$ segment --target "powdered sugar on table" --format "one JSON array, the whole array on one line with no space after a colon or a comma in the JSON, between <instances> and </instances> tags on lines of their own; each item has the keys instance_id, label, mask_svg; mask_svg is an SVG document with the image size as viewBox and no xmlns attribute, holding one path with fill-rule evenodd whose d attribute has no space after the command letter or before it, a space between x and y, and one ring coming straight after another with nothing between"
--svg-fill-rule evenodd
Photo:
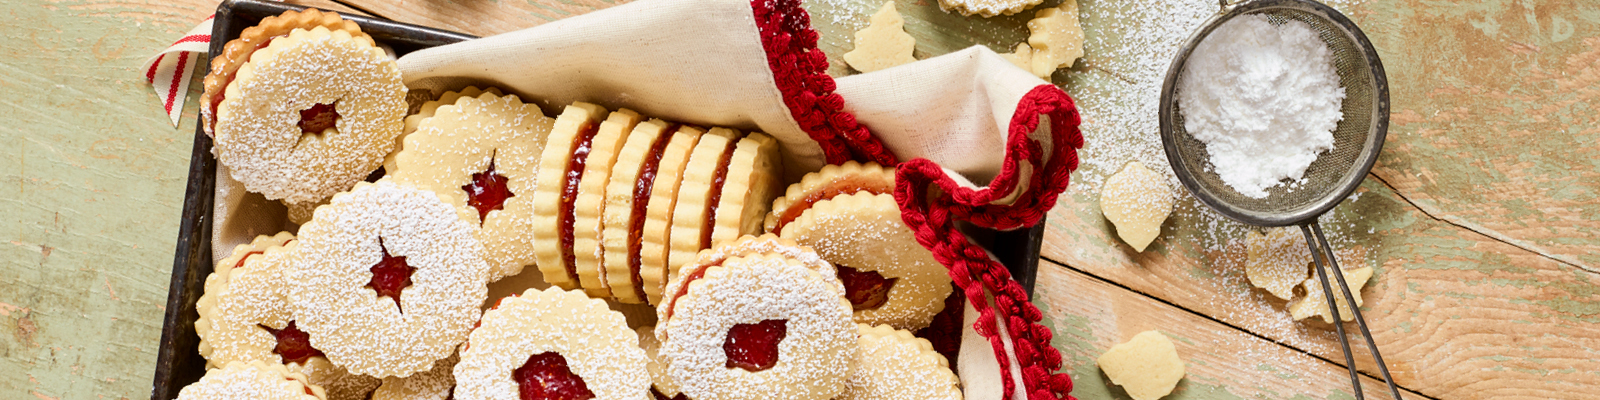
<instances>
[{"instance_id":1,"label":"powdered sugar on table","mask_svg":"<svg viewBox=\"0 0 1600 400\"><path fill-rule=\"evenodd\" d=\"M1268 188L1282 184L1286 180L1297 183L1319 154L1335 147L1332 131L1342 118L1340 106L1345 94L1331 60L1329 48L1307 24L1295 20L1274 26L1264 15L1245 15L1222 24L1196 47L1186 65L1179 82L1179 104L1184 120L1184 127L1192 136L1206 144L1213 170L1229 186L1248 197L1266 198Z\"/></svg>"}]
</instances>

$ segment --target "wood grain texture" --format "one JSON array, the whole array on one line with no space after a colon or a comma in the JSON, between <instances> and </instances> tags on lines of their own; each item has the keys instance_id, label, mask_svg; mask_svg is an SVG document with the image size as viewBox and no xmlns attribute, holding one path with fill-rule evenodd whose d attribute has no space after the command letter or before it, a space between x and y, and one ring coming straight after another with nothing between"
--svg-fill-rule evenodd
<instances>
[{"instance_id":1,"label":"wood grain texture","mask_svg":"<svg viewBox=\"0 0 1600 400\"><path fill-rule=\"evenodd\" d=\"M1374 266L1379 274L1364 291L1365 304L1362 309L1398 383L1429 396L1441 398L1585 398L1584 389L1600 386L1600 323L1599 274L1582 270L1429 217L1371 178L1358 191L1359 195L1324 217L1324 225L1341 251L1341 264L1346 267ZM1162 236L1143 253L1136 253L1116 238L1113 229L1099 213L1095 197L1081 195L1069 196L1050 214L1043 255L1050 259L1339 364L1344 364L1332 326L1315 319L1293 323L1283 301L1250 286L1244 275L1245 247L1241 233L1216 244L1203 243L1218 217L1201 215L1191 197L1165 226ZM1378 372L1355 335L1358 369L1375 377ZM1223 231L1244 232L1234 224Z\"/></svg>"},{"instance_id":2,"label":"wood grain texture","mask_svg":"<svg viewBox=\"0 0 1600 400\"><path fill-rule=\"evenodd\" d=\"M1171 339L1185 365L1186 375L1166 400L1268 398L1339 399L1352 397L1348 372L1342 367L1161 302L1054 263L1045 262L1040 265L1035 292L1047 325L1054 331L1053 346L1060 350L1074 380L1073 395L1081 399L1129 398L1125 390L1111 383L1094 361L1113 345L1127 341L1136 334L1148 330L1159 330ZM1363 392L1367 398L1387 399L1387 390L1382 381L1363 376ZM1403 392L1409 398L1421 398L1416 392Z\"/></svg>"},{"instance_id":3,"label":"wood grain texture","mask_svg":"<svg viewBox=\"0 0 1600 400\"><path fill-rule=\"evenodd\" d=\"M1600 114L1593 108L1600 98L1600 3L1589 1L1502 1L1472 2L1450 7L1427 7L1424 0L1374 2L1354 19L1365 25L1389 72L1394 104L1388 145L1375 173L1431 215L1585 269L1600 273L1600 139ZM1399 56L1424 53L1424 57Z\"/></svg>"}]
</instances>

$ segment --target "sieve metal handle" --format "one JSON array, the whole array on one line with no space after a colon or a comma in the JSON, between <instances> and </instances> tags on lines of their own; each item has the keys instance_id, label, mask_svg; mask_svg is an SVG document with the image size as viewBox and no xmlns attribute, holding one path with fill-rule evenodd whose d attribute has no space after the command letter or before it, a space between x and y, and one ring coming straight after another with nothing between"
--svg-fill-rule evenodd
<instances>
[{"instance_id":1,"label":"sieve metal handle","mask_svg":"<svg viewBox=\"0 0 1600 400\"><path fill-rule=\"evenodd\" d=\"M1305 238L1316 265L1314 269L1322 287L1338 336L1341 347L1352 382L1354 394L1357 400L1363 400L1364 396L1356 367L1337 303L1330 286L1328 275L1335 276L1345 300L1349 304L1370 352L1393 398L1398 400L1402 398L1383 359L1360 310L1335 258L1332 250L1316 220L1299 226Z\"/></svg>"}]
</instances>

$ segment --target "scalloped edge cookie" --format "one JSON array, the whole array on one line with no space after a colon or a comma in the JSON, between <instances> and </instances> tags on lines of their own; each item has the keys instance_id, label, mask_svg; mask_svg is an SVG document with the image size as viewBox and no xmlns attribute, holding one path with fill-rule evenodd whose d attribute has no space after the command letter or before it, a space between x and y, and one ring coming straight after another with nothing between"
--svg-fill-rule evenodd
<instances>
[{"instance_id":1,"label":"scalloped edge cookie","mask_svg":"<svg viewBox=\"0 0 1600 400\"><path fill-rule=\"evenodd\" d=\"M708 247L702 243L703 236L710 234L711 227L707 225L711 196L721 194L712 186L715 175L724 170L723 160L735 150L740 132L724 128L713 128L701 136L689 158L678 191L676 205L672 217L668 256L669 277L675 276L684 263L691 261L697 252Z\"/></svg>"},{"instance_id":2,"label":"scalloped edge cookie","mask_svg":"<svg viewBox=\"0 0 1600 400\"><path fill-rule=\"evenodd\" d=\"M647 294L644 290L643 274L642 231L660 165L677 125L656 118L637 125L620 151L605 191L605 204L602 238L604 275L613 297L620 302L633 304L646 302ZM645 204L636 204L642 200Z\"/></svg>"},{"instance_id":3,"label":"scalloped edge cookie","mask_svg":"<svg viewBox=\"0 0 1600 400\"><path fill-rule=\"evenodd\" d=\"M324 390L320 387L308 383L304 375L290 372L285 366L257 361L249 363L231 362L220 368L208 370L199 380L184 387L179 393L177 400L225 400L248 399L271 400L327 400Z\"/></svg>"},{"instance_id":4,"label":"scalloped edge cookie","mask_svg":"<svg viewBox=\"0 0 1600 400\"><path fill-rule=\"evenodd\" d=\"M715 215L712 239L713 244L735 239L743 235L762 234L764 219L774 198L782 189L782 170L779 145L771 136L758 132L752 132L738 142L727 168L725 181Z\"/></svg>"},{"instance_id":5,"label":"scalloped edge cookie","mask_svg":"<svg viewBox=\"0 0 1600 400\"><path fill-rule=\"evenodd\" d=\"M846 384L846 388L835 400L962 400L963 396L957 376L953 373L946 358L935 351L929 341L915 336L910 331L895 329L886 325L871 326L864 324L858 324L860 351L856 369Z\"/></svg>"},{"instance_id":6,"label":"scalloped edge cookie","mask_svg":"<svg viewBox=\"0 0 1600 400\"><path fill-rule=\"evenodd\" d=\"M598 128L609 112L603 107L589 103L576 102L568 106L557 118L539 160L538 186L534 194L534 208L533 225L534 233L533 248L539 269L547 283L567 290L579 289L579 284L575 262L568 262L568 256L575 257L569 244L563 243L562 232L566 213L575 212L562 202L568 183L574 174L581 179L581 171L570 171L574 151L583 135L591 131L597 132ZM576 203L575 191L571 199Z\"/></svg>"},{"instance_id":7,"label":"scalloped edge cookie","mask_svg":"<svg viewBox=\"0 0 1600 400\"><path fill-rule=\"evenodd\" d=\"M766 232L780 233L783 225L793 219L816 202L847 193L836 188L841 185L854 185L859 188L847 192L856 193L863 191L876 194L892 194L895 184L895 169L884 167L876 163L859 163L855 161L847 161L842 164L828 164L818 171L804 175L800 181L787 187L783 196L773 200L771 208L763 223ZM792 211L789 209L796 206L801 208Z\"/></svg>"},{"instance_id":8,"label":"scalloped edge cookie","mask_svg":"<svg viewBox=\"0 0 1600 400\"><path fill-rule=\"evenodd\" d=\"M601 236L604 232L604 211L608 206L605 192L619 152L634 129L644 119L638 113L627 109L620 109L610 113L606 121L602 123L591 144L573 206L574 217L572 231L574 236L572 250L580 284L591 297L602 298L612 296L606 275L604 244Z\"/></svg>"},{"instance_id":9,"label":"scalloped edge cookie","mask_svg":"<svg viewBox=\"0 0 1600 400\"><path fill-rule=\"evenodd\" d=\"M588 298L580 291L568 291L553 287L542 291L530 289L519 296L509 296L485 313L479 327L473 331L460 353L460 361L454 368L457 384L455 395L462 400L516 398L519 386L510 373L523 365L531 356L553 351L565 358L573 374L581 377L596 399L646 398L651 384L650 375L638 373L646 370L647 356L638 344L638 338L620 313L611 310L604 301Z\"/></svg>"},{"instance_id":10,"label":"scalloped edge cookie","mask_svg":"<svg viewBox=\"0 0 1600 400\"><path fill-rule=\"evenodd\" d=\"M649 303L653 305L659 303L668 282L671 270L669 266L670 238L675 207L685 167L704 130L689 126L683 126L673 133L672 138L663 153L646 211L646 219L641 236L640 246L641 258L640 278Z\"/></svg>"},{"instance_id":11,"label":"scalloped edge cookie","mask_svg":"<svg viewBox=\"0 0 1600 400\"><path fill-rule=\"evenodd\" d=\"M257 25L244 29L237 38L228 42L221 53L212 55L209 72L203 80L203 92L199 99L201 119L200 123L206 135L214 137L215 109L213 98L226 90L227 85L232 82L238 69L247 62L260 45L280 36L286 36L295 29L306 29L320 26L332 30L341 30L369 45L376 45L368 35L362 32L358 24L344 19L336 12L309 8L302 11L290 10L278 15L263 18Z\"/></svg>"}]
</instances>

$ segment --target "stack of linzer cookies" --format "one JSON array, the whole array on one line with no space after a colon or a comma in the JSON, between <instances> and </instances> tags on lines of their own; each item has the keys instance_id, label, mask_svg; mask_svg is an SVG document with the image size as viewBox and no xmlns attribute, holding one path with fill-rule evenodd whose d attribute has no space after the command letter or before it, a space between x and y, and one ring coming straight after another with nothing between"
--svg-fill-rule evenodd
<instances>
[{"instance_id":1,"label":"stack of linzer cookies","mask_svg":"<svg viewBox=\"0 0 1600 400\"><path fill-rule=\"evenodd\" d=\"M553 119L520 97L494 89L464 88L412 109L394 60L353 22L310 9L267 18L215 55L201 104L206 132L213 136L221 172L248 190L285 204L298 231L258 237L217 263L198 305L200 350L212 369L181 392L181 399L649 399L949 399L963 396L946 358L913 332L960 313L942 313L953 288L945 270L905 227L891 193L895 171L872 164L829 165L785 187L778 142L763 133L677 123L581 102L565 106ZM528 282L522 294L489 300L489 283ZM615 310L650 307L656 315L630 318Z\"/></svg>"}]
</instances>

